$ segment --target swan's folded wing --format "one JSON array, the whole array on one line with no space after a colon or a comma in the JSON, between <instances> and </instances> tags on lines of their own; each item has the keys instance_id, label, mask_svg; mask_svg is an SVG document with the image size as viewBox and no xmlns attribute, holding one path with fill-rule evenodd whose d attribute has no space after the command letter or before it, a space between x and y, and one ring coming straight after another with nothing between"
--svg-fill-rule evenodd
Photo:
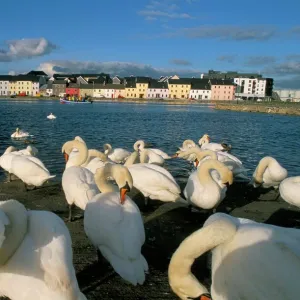
<instances>
[{"instance_id":1,"label":"swan's folded wing","mask_svg":"<svg viewBox=\"0 0 300 300\"><path fill-rule=\"evenodd\" d=\"M45 282L50 288L54 290L58 289L67 290L71 289L75 275L75 271L72 262L73 257L72 250L72 244L69 232L63 221L53 213L44 211L35 211L33 212L29 212L30 216L30 227L29 231L32 237L34 245L34 251L39 252L40 262L40 267L44 272L44 278Z\"/></svg>"},{"instance_id":2,"label":"swan's folded wing","mask_svg":"<svg viewBox=\"0 0 300 300\"><path fill-rule=\"evenodd\" d=\"M0 247L1 247L6 237L5 236L5 227L7 224L8 226L10 222L6 214L1 210L0 211Z\"/></svg>"}]
</instances>

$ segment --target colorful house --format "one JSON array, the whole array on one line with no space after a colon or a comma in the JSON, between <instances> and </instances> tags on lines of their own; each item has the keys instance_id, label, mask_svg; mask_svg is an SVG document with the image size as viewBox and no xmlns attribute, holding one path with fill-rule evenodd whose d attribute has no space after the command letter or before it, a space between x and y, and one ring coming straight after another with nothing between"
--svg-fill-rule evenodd
<instances>
[{"instance_id":1,"label":"colorful house","mask_svg":"<svg viewBox=\"0 0 300 300\"><path fill-rule=\"evenodd\" d=\"M155 80L151 80L148 87L147 91L147 95L146 98L151 99L157 98L161 99L165 99L169 98L169 91L167 82L159 82Z\"/></svg>"},{"instance_id":2,"label":"colorful house","mask_svg":"<svg viewBox=\"0 0 300 300\"><path fill-rule=\"evenodd\" d=\"M90 96L88 97L93 97L93 84L81 84L79 88L80 93L79 91L81 97L85 97Z\"/></svg>"},{"instance_id":3,"label":"colorful house","mask_svg":"<svg viewBox=\"0 0 300 300\"><path fill-rule=\"evenodd\" d=\"M236 99L235 98L235 86L232 79L210 79L211 87L211 100L224 100L228 101Z\"/></svg>"},{"instance_id":4,"label":"colorful house","mask_svg":"<svg viewBox=\"0 0 300 300\"><path fill-rule=\"evenodd\" d=\"M191 99L202 100L210 100L211 98L211 87L210 83L208 79L202 79L198 80L194 80L194 82L192 81L191 89L189 94L189 98Z\"/></svg>"},{"instance_id":5,"label":"colorful house","mask_svg":"<svg viewBox=\"0 0 300 300\"><path fill-rule=\"evenodd\" d=\"M192 79L188 78L182 78L180 79L170 79L168 80L169 92L169 98L176 99L188 99L191 88L191 83Z\"/></svg>"},{"instance_id":6,"label":"colorful house","mask_svg":"<svg viewBox=\"0 0 300 300\"><path fill-rule=\"evenodd\" d=\"M79 85L76 83L69 83L66 87L66 94L71 96L75 96L79 97Z\"/></svg>"},{"instance_id":7,"label":"colorful house","mask_svg":"<svg viewBox=\"0 0 300 300\"><path fill-rule=\"evenodd\" d=\"M11 79L12 76L8 75L0 75L0 96L8 96L9 94L9 83Z\"/></svg>"},{"instance_id":8,"label":"colorful house","mask_svg":"<svg viewBox=\"0 0 300 300\"><path fill-rule=\"evenodd\" d=\"M136 94L137 98L141 99L146 97L149 84L151 78L147 77L136 77Z\"/></svg>"},{"instance_id":9,"label":"colorful house","mask_svg":"<svg viewBox=\"0 0 300 300\"><path fill-rule=\"evenodd\" d=\"M9 91L10 95L20 95L37 96L38 93L39 95L39 78L35 76L25 75L19 75L15 76L12 76L9 83Z\"/></svg>"},{"instance_id":10,"label":"colorful house","mask_svg":"<svg viewBox=\"0 0 300 300\"><path fill-rule=\"evenodd\" d=\"M126 98L137 98L136 83L135 81L127 81L126 86L125 84L125 88Z\"/></svg>"},{"instance_id":11,"label":"colorful house","mask_svg":"<svg viewBox=\"0 0 300 300\"><path fill-rule=\"evenodd\" d=\"M94 85L93 83L93 97L96 98L103 98L105 97L105 93L104 84L99 83L95 83Z\"/></svg>"}]
</instances>

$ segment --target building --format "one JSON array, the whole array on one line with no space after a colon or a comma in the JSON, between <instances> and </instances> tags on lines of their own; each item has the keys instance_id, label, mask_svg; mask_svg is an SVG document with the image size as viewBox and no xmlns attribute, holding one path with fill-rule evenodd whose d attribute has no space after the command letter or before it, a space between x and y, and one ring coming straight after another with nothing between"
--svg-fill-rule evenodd
<instances>
[{"instance_id":1,"label":"building","mask_svg":"<svg viewBox=\"0 0 300 300\"><path fill-rule=\"evenodd\" d=\"M0 75L0 96L8 96L10 94L9 91L9 83L11 79L12 76L8 75Z\"/></svg>"},{"instance_id":2,"label":"building","mask_svg":"<svg viewBox=\"0 0 300 300\"><path fill-rule=\"evenodd\" d=\"M125 86L122 84L115 84L111 83L113 84L107 84L103 87L104 93L105 98L113 99L118 98L125 98L126 95L125 90Z\"/></svg>"},{"instance_id":3,"label":"building","mask_svg":"<svg viewBox=\"0 0 300 300\"><path fill-rule=\"evenodd\" d=\"M112 78L112 83L115 84L119 84L119 85L124 83L124 79L120 78L122 77L116 76Z\"/></svg>"},{"instance_id":4,"label":"building","mask_svg":"<svg viewBox=\"0 0 300 300\"><path fill-rule=\"evenodd\" d=\"M127 81L126 85L125 86L125 90L126 98L137 98L136 83L135 81Z\"/></svg>"},{"instance_id":5,"label":"building","mask_svg":"<svg viewBox=\"0 0 300 300\"><path fill-rule=\"evenodd\" d=\"M53 88L52 83L53 85L52 81L48 81L47 85L46 94L48 96L52 96L53 94Z\"/></svg>"},{"instance_id":6,"label":"building","mask_svg":"<svg viewBox=\"0 0 300 300\"><path fill-rule=\"evenodd\" d=\"M233 80L227 79L212 79L210 80L211 88L211 100L221 100L227 101L234 100L235 98L235 86L233 82Z\"/></svg>"},{"instance_id":7,"label":"building","mask_svg":"<svg viewBox=\"0 0 300 300\"><path fill-rule=\"evenodd\" d=\"M146 97L149 84L149 83L151 79L150 77L136 77L136 94L137 98L141 99Z\"/></svg>"},{"instance_id":8,"label":"building","mask_svg":"<svg viewBox=\"0 0 300 300\"><path fill-rule=\"evenodd\" d=\"M262 78L262 75L257 73L241 73L234 71L223 72L219 71L209 70L208 73L201 74L201 79L225 79L244 78L253 78L251 79L258 78Z\"/></svg>"},{"instance_id":9,"label":"building","mask_svg":"<svg viewBox=\"0 0 300 300\"><path fill-rule=\"evenodd\" d=\"M67 83L66 89L65 91L66 95L75 96L79 97L79 85L76 83L69 83L68 85Z\"/></svg>"},{"instance_id":10,"label":"building","mask_svg":"<svg viewBox=\"0 0 300 300\"><path fill-rule=\"evenodd\" d=\"M176 99L188 99L191 88L191 83L192 79L190 78L182 78L180 79L170 79L168 80L169 94L169 98Z\"/></svg>"},{"instance_id":11,"label":"building","mask_svg":"<svg viewBox=\"0 0 300 300\"><path fill-rule=\"evenodd\" d=\"M39 95L39 78L35 76L27 75L16 75L18 76L13 76L10 78L9 87L9 91L10 95L18 95L37 96L38 93Z\"/></svg>"},{"instance_id":12,"label":"building","mask_svg":"<svg viewBox=\"0 0 300 300\"><path fill-rule=\"evenodd\" d=\"M209 81L210 80L202 79L198 81L192 83L191 88L189 95L190 100L191 99L202 100L211 100L211 85Z\"/></svg>"},{"instance_id":13,"label":"building","mask_svg":"<svg viewBox=\"0 0 300 300\"><path fill-rule=\"evenodd\" d=\"M81 97L85 97L90 96L88 97L93 97L93 84L81 84L79 87L79 94Z\"/></svg>"},{"instance_id":14,"label":"building","mask_svg":"<svg viewBox=\"0 0 300 300\"><path fill-rule=\"evenodd\" d=\"M234 82L236 85L236 97L244 99L256 99L260 98L271 97L272 96L273 86L273 79L269 78L248 78L241 77L237 78L234 78Z\"/></svg>"},{"instance_id":15,"label":"building","mask_svg":"<svg viewBox=\"0 0 300 300\"><path fill-rule=\"evenodd\" d=\"M155 80L151 80L148 87L147 92L146 98L151 99L157 98L160 99L165 99L169 98L169 94L168 83L163 81L164 82L159 82Z\"/></svg>"},{"instance_id":16,"label":"building","mask_svg":"<svg viewBox=\"0 0 300 300\"><path fill-rule=\"evenodd\" d=\"M42 96L47 96L47 84L43 84L45 85L40 86L39 91L39 95Z\"/></svg>"},{"instance_id":17,"label":"building","mask_svg":"<svg viewBox=\"0 0 300 300\"><path fill-rule=\"evenodd\" d=\"M94 84L93 85L93 97L96 98L104 98L105 96L105 92L104 85L102 84L96 83Z\"/></svg>"},{"instance_id":18,"label":"building","mask_svg":"<svg viewBox=\"0 0 300 300\"><path fill-rule=\"evenodd\" d=\"M300 102L300 90L283 89L280 89L273 91L276 92L280 98L281 101L296 102Z\"/></svg>"},{"instance_id":19,"label":"building","mask_svg":"<svg viewBox=\"0 0 300 300\"><path fill-rule=\"evenodd\" d=\"M61 95L66 93L66 81L62 79L58 80L54 80L52 84L53 94L53 95L57 97Z\"/></svg>"}]
</instances>

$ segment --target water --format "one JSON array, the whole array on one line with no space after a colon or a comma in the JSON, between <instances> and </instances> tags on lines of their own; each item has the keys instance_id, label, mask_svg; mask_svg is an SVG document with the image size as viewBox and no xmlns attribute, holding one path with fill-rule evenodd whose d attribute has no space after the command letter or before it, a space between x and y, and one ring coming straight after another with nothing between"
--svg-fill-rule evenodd
<instances>
[{"instance_id":1,"label":"water","mask_svg":"<svg viewBox=\"0 0 300 300\"><path fill-rule=\"evenodd\" d=\"M215 142L225 141L232 145L232 154L237 156L249 170L250 177L261 158L267 155L275 157L289 172L289 176L300 175L300 156L298 155L300 147L300 117L238 112L219 111L203 106L177 106L151 104L94 103L90 105L62 105L57 101L22 101L1 100L0 105L0 153L2 154L8 146L13 145L20 149L27 148L24 142L11 140L10 136L18 127L34 135L35 146L39 151L38 157L42 160L51 173L56 175L60 179L64 169L64 160L61 150L63 143L79 135L85 140L89 148L95 148L101 151L104 143L111 143L113 147L120 147L132 151L134 142L139 139L143 139L147 142L171 155L175 153L177 149L185 139L193 139L196 143L203 134L208 133ZM179 159L167 160L166 166L179 183L186 182L190 169L190 165ZM45 117L52 112L58 117L54 120L49 120ZM4 177L2 170L0 174L1 181Z\"/></svg>"}]
</instances>

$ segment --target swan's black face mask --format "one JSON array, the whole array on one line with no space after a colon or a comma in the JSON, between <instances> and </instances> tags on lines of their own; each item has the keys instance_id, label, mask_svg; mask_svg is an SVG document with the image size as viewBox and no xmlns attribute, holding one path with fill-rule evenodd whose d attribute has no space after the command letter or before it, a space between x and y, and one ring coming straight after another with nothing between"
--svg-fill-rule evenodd
<instances>
[{"instance_id":1,"label":"swan's black face mask","mask_svg":"<svg viewBox=\"0 0 300 300\"><path fill-rule=\"evenodd\" d=\"M188 297L188 299L195 300L212 300L211 295L207 293L205 294L203 294L198 297L194 298L190 297Z\"/></svg>"}]
</instances>

